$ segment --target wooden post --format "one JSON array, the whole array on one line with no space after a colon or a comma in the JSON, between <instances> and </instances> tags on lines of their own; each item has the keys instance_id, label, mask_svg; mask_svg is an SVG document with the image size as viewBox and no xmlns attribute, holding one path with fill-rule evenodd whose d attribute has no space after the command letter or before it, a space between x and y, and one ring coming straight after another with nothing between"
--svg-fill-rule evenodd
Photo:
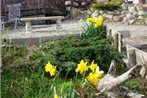
<instances>
[{"instance_id":1,"label":"wooden post","mask_svg":"<svg viewBox=\"0 0 147 98\"><path fill-rule=\"evenodd\" d=\"M108 38L110 36L112 36L112 30L110 29L108 31L107 29L107 34Z\"/></svg>"},{"instance_id":2,"label":"wooden post","mask_svg":"<svg viewBox=\"0 0 147 98\"><path fill-rule=\"evenodd\" d=\"M122 52L122 48L123 44L122 39L123 39L123 35L119 33L118 40L119 41L118 44L118 51L121 52Z\"/></svg>"},{"instance_id":3,"label":"wooden post","mask_svg":"<svg viewBox=\"0 0 147 98\"><path fill-rule=\"evenodd\" d=\"M129 68L131 68L137 64L136 59L135 49L130 49L126 52L128 52L128 58Z\"/></svg>"},{"instance_id":4,"label":"wooden post","mask_svg":"<svg viewBox=\"0 0 147 98\"><path fill-rule=\"evenodd\" d=\"M118 34L115 34L114 37L114 49L117 50L118 50Z\"/></svg>"}]
</instances>

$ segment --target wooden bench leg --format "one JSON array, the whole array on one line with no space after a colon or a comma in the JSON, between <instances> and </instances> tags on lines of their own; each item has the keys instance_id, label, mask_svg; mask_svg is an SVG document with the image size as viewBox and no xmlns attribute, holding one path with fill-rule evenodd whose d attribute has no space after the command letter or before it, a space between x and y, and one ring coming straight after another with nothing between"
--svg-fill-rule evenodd
<instances>
[{"instance_id":1,"label":"wooden bench leg","mask_svg":"<svg viewBox=\"0 0 147 98\"><path fill-rule=\"evenodd\" d=\"M32 28L31 23L30 21L26 21L25 24L26 33L31 33L32 32Z\"/></svg>"},{"instance_id":2,"label":"wooden bench leg","mask_svg":"<svg viewBox=\"0 0 147 98\"><path fill-rule=\"evenodd\" d=\"M61 19L57 19L56 22L56 30L58 30L62 29L61 23Z\"/></svg>"}]
</instances>

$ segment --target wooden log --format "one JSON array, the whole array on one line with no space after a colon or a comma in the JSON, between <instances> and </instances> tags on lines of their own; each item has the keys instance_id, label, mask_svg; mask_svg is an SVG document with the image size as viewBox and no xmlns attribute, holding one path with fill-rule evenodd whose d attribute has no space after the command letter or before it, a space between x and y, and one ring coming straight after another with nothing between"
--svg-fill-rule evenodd
<instances>
[{"instance_id":1,"label":"wooden log","mask_svg":"<svg viewBox=\"0 0 147 98\"><path fill-rule=\"evenodd\" d=\"M135 49L130 49L126 52L129 52L127 53L128 55L128 59L129 63L128 61L129 65L129 68L132 68L135 64L136 66L137 61L136 63L136 56Z\"/></svg>"},{"instance_id":2,"label":"wooden log","mask_svg":"<svg viewBox=\"0 0 147 98\"><path fill-rule=\"evenodd\" d=\"M135 77L133 76L135 75L139 75L139 73L142 67L142 65L136 65L126 72L121 75L117 77L113 76L115 75L115 72L114 72L116 69L115 70L116 66L114 61L112 61L108 72L102 79L98 82L96 87L98 91L101 91L99 92L103 93L110 98L126 98L124 97L122 96L128 96L127 98L129 97L130 98L143 98L144 96L144 95L133 93L132 91L128 91L128 90L121 87L120 85L125 82L131 78ZM119 97L120 96L122 97Z\"/></svg>"},{"instance_id":3,"label":"wooden log","mask_svg":"<svg viewBox=\"0 0 147 98\"><path fill-rule=\"evenodd\" d=\"M109 73L105 75L104 78L101 79L97 86L97 89L101 91L101 90L106 91L108 91L116 87L125 82L133 76L135 75L133 74L139 74L139 73L141 69L142 65L137 65L133 67L129 70L123 74L117 77L113 76L115 75L110 74L108 74L112 72L109 72ZM112 65L115 66L113 65L115 64L111 64L110 69Z\"/></svg>"}]
</instances>

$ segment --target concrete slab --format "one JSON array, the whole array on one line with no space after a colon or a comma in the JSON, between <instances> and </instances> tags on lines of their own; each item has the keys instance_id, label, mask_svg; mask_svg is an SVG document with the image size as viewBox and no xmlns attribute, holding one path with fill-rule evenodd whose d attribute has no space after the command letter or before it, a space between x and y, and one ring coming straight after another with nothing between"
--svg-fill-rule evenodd
<instances>
[{"instance_id":1,"label":"concrete slab","mask_svg":"<svg viewBox=\"0 0 147 98\"><path fill-rule=\"evenodd\" d=\"M62 29L58 30L56 30L55 25L57 24L47 25L39 25L33 26L33 32L31 33L27 33L26 34L25 29L24 27L20 28L19 27L16 31L8 30L2 33L2 39L5 39L10 40L9 42L14 45L14 44L18 45L29 44L34 44L41 43L46 41L58 39L66 35L79 35L81 33L82 29L81 24L80 25L79 20L67 20L62 22Z\"/></svg>"}]
</instances>

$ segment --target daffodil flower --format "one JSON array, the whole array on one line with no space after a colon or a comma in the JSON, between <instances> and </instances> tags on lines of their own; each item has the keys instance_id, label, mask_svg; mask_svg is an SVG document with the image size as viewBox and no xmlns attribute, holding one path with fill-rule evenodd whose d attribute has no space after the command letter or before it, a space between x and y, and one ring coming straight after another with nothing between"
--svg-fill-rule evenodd
<instances>
[{"instance_id":1,"label":"daffodil flower","mask_svg":"<svg viewBox=\"0 0 147 98\"><path fill-rule=\"evenodd\" d=\"M95 65L93 60L90 66L90 70L91 68L92 72L96 72L95 71L97 67L97 65L96 63Z\"/></svg>"},{"instance_id":2,"label":"daffodil flower","mask_svg":"<svg viewBox=\"0 0 147 98\"><path fill-rule=\"evenodd\" d=\"M80 72L80 74L82 74L88 70L87 62L84 62L84 60L82 60L81 60L79 65L78 63L78 66L75 71L76 72Z\"/></svg>"},{"instance_id":3,"label":"daffodil flower","mask_svg":"<svg viewBox=\"0 0 147 98\"><path fill-rule=\"evenodd\" d=\"M59 97L55 92L54 97L55 98L59 98Z\"/></svg>"},{"instance_id":4,"label":"daffodil flower","mask_svg":"<svg viewBox=\"0 0 147 98\"><path fill-rule=\"evenodd\" d=\"M97 20L96 19L95 17L91 17L86 19L87 23L91 23L89 22L93 23Z\"/></svg>"},{"instance_id":5,"label":"daffodil flower","mask_svg":"<svg viewBox=\"0 0 147 98\"><path fill-rule=\"evenodd\" d=\"M98 65L95 71L95 72L90 73L88 77L87 78L88 82L93 85L96 86L97 84L103 76L103 74L104 72L99 70L99 66Z\"/></svg>"},{"instance_id":6,"label":"daffodil flower","mask_svg":"<svg viewBox=\"0 0 147 98\"><path fill-rule=\"evenodd\" d=\"M99 16L97 20L94 24L94 28L97 28L102 25L104 20L102 16Z\"/></svg>"},{"instance_id":7,"label":"daffodil flower","mask_svg":"<svg viewBox=\"0 0 147 98\"><path fill-rule=\"evenodd\" d=\"M87 78L88 82L93 85L96 86L100 79L99 77L98 79L96 73L90 73L88 77Z\"/></svg>"},{"instance_id":8,"label":"daffodil flower","mask_svg":"<svg viewBox=\"0 0 147 98\"><path fill-rule=\"evenodd\" d=\"M56 72L56 67L54 66L49 62L45 65L45 71L50 73L50 76L54 76Z\"/></svg>"}]
</instances>

